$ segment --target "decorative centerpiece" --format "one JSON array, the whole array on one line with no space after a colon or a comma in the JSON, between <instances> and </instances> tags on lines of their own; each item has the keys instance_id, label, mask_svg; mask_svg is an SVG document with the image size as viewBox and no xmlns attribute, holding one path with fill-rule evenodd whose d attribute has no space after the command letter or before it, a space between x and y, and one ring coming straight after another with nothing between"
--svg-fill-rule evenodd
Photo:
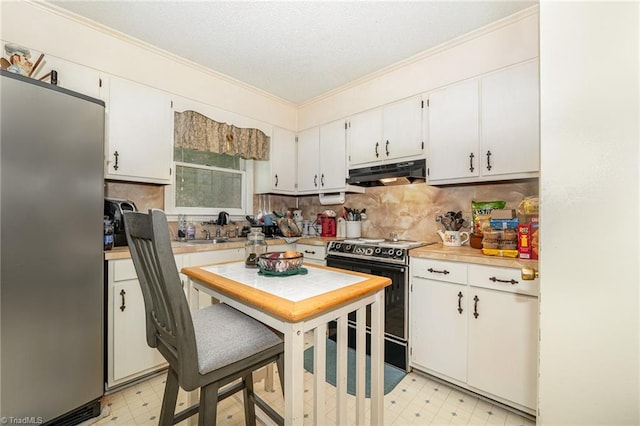
<instances>
[{"instance_id":1,"label":"decorative centerpiece","mask_svg":"<svg viewBox=\"0 0 640 426\"><path fill-rule=\"evenodd\" d=\"M258 256L259 273L263 275L282 276L301 274L305 274L309 271L302 267L303 257L302 253L295 251L287 251L283 252L275 252L265 253Z\"/></svg>"}]
</instances>

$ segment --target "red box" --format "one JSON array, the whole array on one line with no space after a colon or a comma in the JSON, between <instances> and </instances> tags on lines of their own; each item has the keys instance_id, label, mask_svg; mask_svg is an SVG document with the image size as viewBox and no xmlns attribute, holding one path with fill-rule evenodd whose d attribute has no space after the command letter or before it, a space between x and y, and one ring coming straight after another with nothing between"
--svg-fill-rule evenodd
<instances>
[{"instance_id":1,"label":"red box","mask_svg":"<svg viewBox=\"0 0 640 426\"><path fill-rule=\"evenodd\" d=\"M529 223L518 224L518 243L519 259L529 259L533 260L538 259L539 235L539 226L538 217L531 217Z\"/></svg>"}]
</instances>

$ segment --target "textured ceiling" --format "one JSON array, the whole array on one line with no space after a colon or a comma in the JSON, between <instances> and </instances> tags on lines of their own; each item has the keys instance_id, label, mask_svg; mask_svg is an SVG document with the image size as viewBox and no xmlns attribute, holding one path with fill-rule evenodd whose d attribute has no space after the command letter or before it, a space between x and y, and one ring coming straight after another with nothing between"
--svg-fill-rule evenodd
<instances>
[{"instance_id":1,"label":"textured ceiling","mask_svg":"<svg viewBox=\"0 0 640 426\"><path fill-rule=\"evenodd\" d=\"M296 104L300 104L437 45L533 5L536 1L289 1L91 1L49 1L82 16Z\"/></svg>"}]
</instances>

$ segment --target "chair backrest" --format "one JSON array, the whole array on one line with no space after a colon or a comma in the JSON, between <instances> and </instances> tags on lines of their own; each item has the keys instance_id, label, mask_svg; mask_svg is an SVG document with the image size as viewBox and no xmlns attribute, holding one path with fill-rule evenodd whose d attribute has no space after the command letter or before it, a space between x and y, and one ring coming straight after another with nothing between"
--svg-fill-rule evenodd
<instances>
[{"instance_id":1,"label":"chair backrest","mask_svg":"<svg viewBox=\"0 0 640 426\"><path fill-rule=\"evenodd\" d=\"M180 383L185 389L197 387L198 363L194 329L191 315L178 272L171 246L166 216L161 210L150 209L148 214L136 212L124 212L125 231L129 247L143 295L145 307L147 343L151 347L157 347L178 374Z\"/></svg>"}]
</instances>

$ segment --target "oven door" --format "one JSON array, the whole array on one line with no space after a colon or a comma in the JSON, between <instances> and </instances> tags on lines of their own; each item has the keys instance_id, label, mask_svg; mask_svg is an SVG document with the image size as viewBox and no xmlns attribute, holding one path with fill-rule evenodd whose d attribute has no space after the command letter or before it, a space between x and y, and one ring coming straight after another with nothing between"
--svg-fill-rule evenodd
<instances>
[{"instance_id":1,"label":"oven door","mask_svg":"<svg viewBox=\"0 0 640 426\"><path fill-rule=\"evenodd\" d=\"M391 278L391 285L385 288L384 310L385 314L385 361L405 370L407 365L407 311L408 283L408 266L382 262L328 255L326 259L327 266ZM370 325L370 312L367 308L367 326L368 332ZM351 325L356 321L353 313L349 316ZM353 346L351 340L350 336L350 346Z\"/></svg>"}]
</instances>

